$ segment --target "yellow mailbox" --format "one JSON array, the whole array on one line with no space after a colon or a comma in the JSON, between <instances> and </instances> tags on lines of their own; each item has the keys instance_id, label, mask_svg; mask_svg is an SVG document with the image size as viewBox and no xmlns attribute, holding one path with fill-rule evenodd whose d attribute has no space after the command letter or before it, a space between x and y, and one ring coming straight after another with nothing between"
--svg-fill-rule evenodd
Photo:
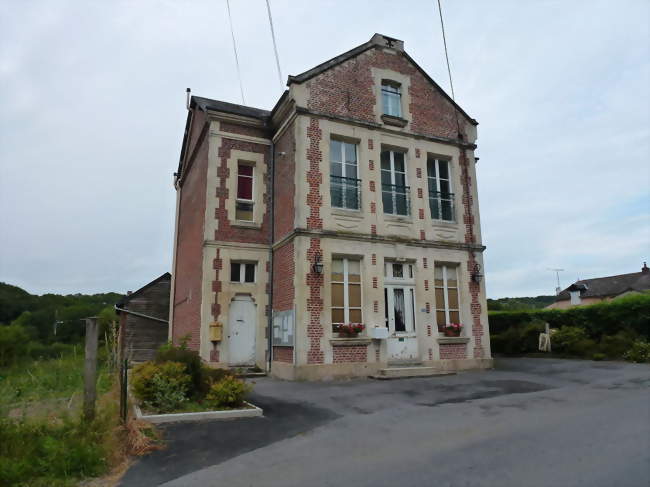
<instances>
[{"instance_id":1,"label":"yellow mailbox","mask_svg":"<svg viewBox=\"0 0 650 487\"><path fill-rule=\"evenodd\" d=\"M213 341L221 341L222 339L223 328L223 324L220 322L213 322L210 326L210 340Z\"/></svg>"}]
</instances>

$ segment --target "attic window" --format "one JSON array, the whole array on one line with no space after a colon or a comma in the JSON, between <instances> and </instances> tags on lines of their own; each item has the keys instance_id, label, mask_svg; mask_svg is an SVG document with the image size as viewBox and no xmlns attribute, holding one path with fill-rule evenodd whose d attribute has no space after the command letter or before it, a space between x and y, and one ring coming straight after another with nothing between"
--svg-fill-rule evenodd
<instances>
[{"instance_id":1,"label":"attic window","mask_svg":"<svg viewBox=\"0 0 650 487\"><path fill-rule=\"evenodd\" d=\"M401 109L401 84L388 80L382 80L381 93L382 91L383 113L387 115L401 118L402 114Z\"/></svg>"}]
</instances>

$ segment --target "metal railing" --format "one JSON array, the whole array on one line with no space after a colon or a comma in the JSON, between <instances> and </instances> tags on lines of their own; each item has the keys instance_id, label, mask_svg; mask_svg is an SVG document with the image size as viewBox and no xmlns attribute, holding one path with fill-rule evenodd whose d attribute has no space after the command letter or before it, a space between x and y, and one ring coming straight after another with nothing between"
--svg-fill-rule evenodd
<instances>
[{"instance_id":1,"label":"metal railing","mask_svg":"<svg viewBox=\"0 0 650 487\"><path fill-rule=\"evenodd\" d=\"M454 193L446 193L434 191L429 191L429 203L431 211L431 218L435 220L451 221L455 220L454 216L455 212L454 205Z\"/></svg>"},{"instance_id":2,"label":"metal railing","mask_svg":"<svg viewBox=\"0 0 650 487\"><path fill-rule=\"evenodd\" d=\"M358 210L361 208L361 180L359 179L336 176L330 176L331 207Z\"/></svg>"},{"instance_id":3,"label":"metal railing","mask_svg":"<svg viewBox=\"0 0 650 487\"><path fill-rule=\"evenodd\" d=\"M382 184L382 197L384 213L389 214L407 216L411 215L410 200L410 187L388 184Z\"/></svg>"}]
</instances>

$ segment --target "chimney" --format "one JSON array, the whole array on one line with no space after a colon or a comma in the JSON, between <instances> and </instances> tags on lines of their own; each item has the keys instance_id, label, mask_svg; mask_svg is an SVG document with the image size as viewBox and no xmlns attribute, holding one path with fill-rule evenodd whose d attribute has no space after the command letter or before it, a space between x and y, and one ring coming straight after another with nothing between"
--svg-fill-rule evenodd
<instances>
[{"instance_id":1,"label":"chimney","mask_svg":"<svg viewBox=\"0 0 650 487\"><path fill-rule=\"evenodd\" d=\"M644 262L642 267L641 272L645 274L648 273L650 273L650 267L649 269L646 262Z\"/></svg>"}]
</instances>

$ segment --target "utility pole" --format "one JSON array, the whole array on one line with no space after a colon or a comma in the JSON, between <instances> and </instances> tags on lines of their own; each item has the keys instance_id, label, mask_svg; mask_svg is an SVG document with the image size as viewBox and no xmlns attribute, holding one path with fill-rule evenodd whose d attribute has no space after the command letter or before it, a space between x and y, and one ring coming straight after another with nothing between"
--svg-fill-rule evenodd
<instances>
[{"instance_id":1,"label":"utility pole","mask_svg":"<svg viewBox=\"0 0 650 487\"><path fill-rule=\"evenodd\" d=\"M547 270L555 272L556 274L557 281L556 294L557 295L560 293L561 289L560 285L559 272L565 271L563 270L565 269L557 268L547 268Z\"/></svg>"}]
</instances>

